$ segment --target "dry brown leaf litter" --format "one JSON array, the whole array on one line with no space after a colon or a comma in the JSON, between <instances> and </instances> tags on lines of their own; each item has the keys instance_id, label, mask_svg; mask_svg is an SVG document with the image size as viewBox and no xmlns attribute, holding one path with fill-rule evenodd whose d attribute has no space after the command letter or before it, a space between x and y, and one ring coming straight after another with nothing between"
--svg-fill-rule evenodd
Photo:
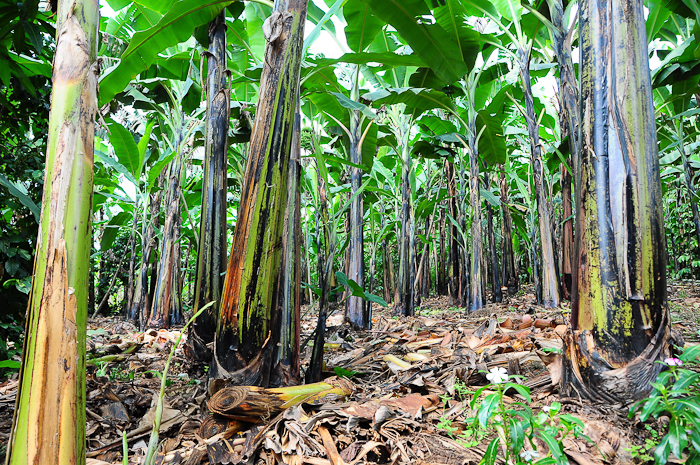
<instances>
[{"instance_id":1,"label":"dry brown leaf litter","mask_svg":"<svg viewBox=\"0 0 700 465\"><path fill-rule=\"evenodd\" d=\"M626 448L643 442L646 430L617 407L593 406L578 399L559 399L556 389L560 369L557 356L547 349L561 349L568 316L567 307L551 313L535 305L534 295L525 293L471 314L449 307L446 297L425 299L417 316L410 318L392 317L388 311L374 309L373 330L355 333L342 323L342 310L329 316L325 362L328 376L337 367L359 373L353 377L354 393L346 398L324 398L322 402L294 406L239 433L225 433L209 438L200 437L200 426L208 415L205 392L206 376L204 367L191 365L178 348L170 372L160 436L159 464L239 463L262 464L276 463L330 465L377 463L406 464L478 464L490 439L485 437L477 446L465 447L436 427L441 418L449 418L458 435L465 426L465 415L473 415L455 395L456 382L474 388L487 384L483 371L497 366L524 377L522 383L532 388L533 410L557 400L563 404L562 411L580 417L595 445L574 438L565 440L566 455L573 464L634 463ZM122 464L122 431L127 431L130 465L142 462L151 430L161 371L180 330L151 330L140 334L132 324L108 318L91 321L88 329L102 330L88 340L89 358L100 357L101 363L87 367L87 434L88 465ZM697 332L700 327L700 287L693 283L673 283L669 300L675 327L683 331L686 341L697 342ZM0 439L7 441L16 394L17 380L0 383ZM302 323L302 341L314 331L316 315L312 311ZM508 391L506 401L511 403L523 401L517 394ZM307 347L302 363L308 363L311 347ZM445 394L451 398L445 405Z\"/></svg>"}]
</instances>

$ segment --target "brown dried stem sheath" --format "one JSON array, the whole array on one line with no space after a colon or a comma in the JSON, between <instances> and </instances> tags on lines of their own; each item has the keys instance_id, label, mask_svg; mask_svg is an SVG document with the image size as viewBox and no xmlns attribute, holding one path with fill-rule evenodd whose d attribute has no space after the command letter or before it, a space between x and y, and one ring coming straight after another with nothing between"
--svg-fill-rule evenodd
<instances>
[{"instance_id":1,"label":"brown dried stem sheath","mask_svg":"<svg viewBox=\"0 0 700 465\"><path fill-rule=\"evenodd\" d=\"M354 389L352 383L346 379L333 377L324 382L298 386L268 389L252 386L238 386L225 388L215 394L208 402L208 407L211 412L233 420L256 422L261 419L274 417L287 408L306 402L313 402L330 395L341 396L350 395Z\"/></svg>"}]
</instances>

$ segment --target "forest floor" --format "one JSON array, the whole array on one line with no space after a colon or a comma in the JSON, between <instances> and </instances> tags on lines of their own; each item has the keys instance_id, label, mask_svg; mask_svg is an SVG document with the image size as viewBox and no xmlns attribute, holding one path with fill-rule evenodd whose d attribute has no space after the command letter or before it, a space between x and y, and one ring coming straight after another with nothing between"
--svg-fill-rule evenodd
<instances>
[{"instance_id":1,"label":"forest floor","mask_svg":"<svg viewBox=\"0 0 700 465\"><path fill-rule=\"evenodd\" d=\"M551 376L557 376L556 359L569 311L567 303L555 312L536 306L532 289L527 287L501 304L492 304L471 315L449 305L446 297L424 299L415 318L394 318L388 309L375 308L372 331L356 332L347 329L340 308L327 319L325 375L352 374L353 393L346 398L326 397L322 401L293 407L273 418L264 418L250 430L214 442L201 438L199 428L207 414L206 367L189 363L180 346L176 351L167 377L166 400L160 431L161 447L156 463L275 463L275 459L294 464L331 465L372 463L429 464L478 464L495 434L493 429L472 434L467 422L476 415L461 394L488 384L484 371L498 366L523 377L519 382L531 388L530 408L537 414L557 401L562 405L559 414L570 414L582 420L586 434L595 444L570 436L563 442L569 462L584 465L608 463L646 463L665 429L656 419L643 424L618 406L595 405L577 398L561 398ZM100 362L88 364L86 434L89 465L122 464L122 432L127 432L130 464L141 463L147 447L164 365L180 329L139 331L131 324L114 317L88 321L88 359L102 357ZM700 342L700 282L672 282L668 290L673 326L682 331L687 345ZM9 436L17 388L16 378L0 383L0 442L3 454ZM313 308L302 322L302 341L306 340L317 325ZM524 399L512 389L504 397L505 403L517 409ZM302 353L302 367L307 365L312 351L309 344Z\"/></svg>"}]
</instances>

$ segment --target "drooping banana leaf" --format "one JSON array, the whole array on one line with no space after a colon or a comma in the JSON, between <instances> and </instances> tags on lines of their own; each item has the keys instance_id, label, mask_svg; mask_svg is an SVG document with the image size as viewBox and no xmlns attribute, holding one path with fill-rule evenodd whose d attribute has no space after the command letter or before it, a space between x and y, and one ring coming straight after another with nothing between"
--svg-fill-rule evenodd
<instances>
[{"instance_id":1,"label":"drooping banana leaf","mask_svg":"<svg viewBox=\"0 0 700 465\"><path fill-rule=\"evenodd\" d=\"M423 0L360 0L369 5L377 17L394 27L402 37L411 47L417 55L447 83L452 83L458 80L468 71L467 66L463 61L454 57L461 57L461 50L444 29L439 24L427 24L417 19L432 13Z\"/></svg>"},{"instance_id":2,"label":"drooping banana leaf","mask_svg":"<svg viewBox=\"0 0 700 465\"><path fill-rule=\"evenodd\" d=\"M164 50L188 39L192 35L192 31L200 25L209 23L223 8L230 4L234 0L182 0L174 4L154 27L135 33L127 49L123 54L119 65L109 71L101 80L99 98L100 105L110 102L118 93L123 91L132 79L152 65L158 54Z\"/></svg>"}]
</instances>

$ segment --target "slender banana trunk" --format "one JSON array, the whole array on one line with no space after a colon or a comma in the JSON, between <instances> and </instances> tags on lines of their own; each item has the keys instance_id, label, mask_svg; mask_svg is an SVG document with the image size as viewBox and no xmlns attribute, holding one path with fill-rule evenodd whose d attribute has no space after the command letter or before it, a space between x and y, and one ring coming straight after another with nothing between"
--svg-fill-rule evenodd
<instances>
[{"instance_id":1,"label":"slender banana trunk","mask_svg":"<svg viewBox=\"0 0 700 465\"><path fill-rule=\"evenodd\" d=\"M404 139L402 146L402 175L401 234L399 239L400 261L399 268L397 298L394 304L394 314L399 315L412 316L414 311L415 275L415 257L413 237L414 233L414 222L411 204L411 197L410 172L412 163L408 141L408 133L402 135Z\"/></svg>"},{"instance_id":2,"label":"slender banana trunk","mask_svg":"<svg viewBox=\"0 0 700 465\"><path fill-rule=\"evenodd\" d=\"M202 190L202 207L195 287L194 313L213 300L220 303L227 257L227 159L228 151L228 136L230 109L230 96L226 78L226 31L225 10L209 24L210 47L208 57L207 92L207 111L206 116L204 174ZM218 312L218 305L214 304L200 314L191 327L188 341L197 360L207 363L211 361L212 351L208 345L214 341Z\"/></svg>"},{"instance_id":3,"label":"slender banana trunk","mask_svg":"<svg viewBox=\"0 0 700 465\"><path fill-rule=\"evenodd\" d=\"M626 404L646 397L663 365L656 362L668 356L670 335L669 314L666 299L666 241L663 221L662 194L643 4L641 0L585 0L581 5L582 134L580 155L576 172L577 211L576 254L572 308L572 332L568 334L561 389L569 395L578 395L602 402Z\"/></svg>"},{"instance_id":4,"label":"slender banana trunk","mask_svg":"<svg viewBox=\"0 0 700 465\"><path fill-rule=\"evenodd\" d=\"M158 275L149 318L146 326L160 328L169 327L171 320L171 316L176 316L182 307L180 283L180 259L179 247L180 225L180 182L182 163L182 129L177 133L174 146L178 152L170 164L167 179L167 189L165 201L165 219L160 259L158 266Z\"/></svg>"},{"instance_id":5,"label":"slender banana trunk","mask_svg":"<svg viewBox=\"0 0 700 465\"><path fill-rule=\"evenodd\" d=\"M578 101L578 86L576 81L571 53L571 43L564 21L563 0L548 0L554 30L552 35L554 49L559 66L559 99L561 103L560 122L562 129L562 137L568 136L570 152L575 166L579 151L579 145L578 136L580 111ZM571 198L571 174L562 164L561 173L564 224L563 228L562 249L562 270L563 274L562 284L563 296L567 299L571 299L572 282L573 225Z\"/></svg>"},{"instance_id":6,"label":"slender banana trunk","mask_svg":"<svg viewBox=\"0 0 700 465\"><path fill-rule=\"evenodd\" d=\"M447 295L448 291L447 278L446 250L447 246L445 208L439 208L439 249L435 251L438 254L437 259L437 295Z\"/></svg>"},{"instance_id":7,"label":"slender banana trunk","mask_svg":"<svg viewBox=\"0 0 700 465\"><path fill-rule=\"evenodd\" d=\"M319 301L319 312L315 332L314 345L310 362L305 374L305 382L308 384L320 381L322 372L326 323L328 307L328 294L332 285L330 278L333 274L333 264L336 250L335 245L330 243L330 235L328 226L329 222L329 216L327 202L327 194L325 186L325 182L322 178L317 168L319 199L319 207L323 222L324 235L325 241L325 248L321 248L321 244L317 238L318 254L318 278L321 295Z\"/></svg>"},{"instance_id":8,"label":"slender banana trunk","mask_svg":"<svg viewBox=\"0 0 700 465\"><path fill-rule=\"evenodd\" d=\"M299 358L300 319L301 247L301 220L300 215L301 187L301 113L298 100L294 124L294 132L289 170L289 178L287 192L287 200L282 239L282 253L280 286L272 305L276 308L272 331L279 332L279 343L273 346L271 375L269 384L273 386L286 386L297 385L301 381Z\"/></svg>"},{"instance_id":9,"label":"slender banana trunk","mask_svg":"<svg viewBox=\"0 0 700 465\"><path fill-rule=\"evenodd\" d=\"M543 290L542 281L540 275L540 259L538 253L538 239L537 232L533 224L531 231L531 246L530 251L531 259L532 277L533 285L535 290L536 304L541 306L543 303Z\"/></svg>"},{"instance_id":10,"label":"slender banana trunk","mask_svg":"<svg viewBox=\"0 0 700 465\"><path fill-rule=\"evenodd\" d=\"M182 244L181 240L182 222L182 216L178 213L173 234L173 272L172 270L173 288L172 293L176 297L172 300L173 304L171 308L169 320L170 324L178 324L183 323L182 318L183 291L182 268ZM177 190L180 190L179 185Z\"/></svg>"},{"instance_id":11,"label":"slender banana trunk","mask_svg":"<svg viewBox=\"0 0 700 465\"><path fill-rule=\"evenodd\" d=\"M7 463L11 465L28 464L85 464L85 350L90 260L94 137L97 106L97 81L99 70L97 55L99 13L97 0L60 1L57 13L57 31L43 201L34 267L34 274L28 305L22 365L12 430L7 447Z\"/></svg>"},{"instance_id":12,"label":"slender banana trunk","mask_svg":"<svg viewBox=\"0 0 700 465\"><path fill-rule=\"evenodd\" d=\"M421 296L425 298L429 297L430 286L431 282L430 263L430 238L432 230L431 222L432 220L432 215L426 219L424 228L426 240L427 242L424 247L424 252L420 261L422 267L421 274Z\"/></svg>"},{"instance_id":13,"label":"slender banana trunk","mask_svg":"<svg viewBox=\"0 0 700 465\"><path fill-rule=\"evenodd\" d=\"M551 227L551 216L544 189L543 172L543 165L539 135L539 128L535 112L529 67L530 63L530 52L522 48L519 50L520 72L524 93L527 118L528 133L529 133L535 192L537 208L537 222L539 226L542 260L541 280L542 286L542 300L546 308L555 308L559 306L560 301Z\"/></svg>"},{"instance_id":14,"label":"slender banana trunk","mask_svg":"<svg viewBox=\"0 0 700 465\"><path fill-rule=\"evenodd\" d=\"M493 296L492 296L494 304L502 302L502 298L501 283L499 274L498 257L494 229L494 219L493 210L490 203L486 202L487 212L487 217L488 237L491 260L491 275ZM488 187L489 182L487 182Z\"/></svg>"},{"instance_id":15,"label":"slender banana trunk","mask_svg":"<svg viewBox=\"0 0 700 465\"><path fill-rule=\"evenodd\" d=\"M470 200L472 213L471 234L472 247L471 264L471 287L469 309L470 312L476 311L482 308L484 303L484 299L482 283L482 242L483 244L481 217L481 200L479 184L479 163L477 154L475 112L472 108L469 112L475 116L469 120L469 143L470 175L469 179L470 185Z\"/></svg>"},{"instance_id":16,"label":"slender banana trunk","mask_svg":"<svg viewBox=\"0 0 700 465\"><path fill-rule=\"evenodd\" d=\"M467 231L466 225L467 211L466 203L468 182L466 178L465 167L465 162L460 153L459 166L459 189L457 207L457 217L459 226L458 231L461 233L458 235L460 270L460 281L458 287L460 289L461 301L465 307L469 304L471 291L471 258L469 252L469 248L468 239L464 233ZM455 172L457 177L457 170Z\"/></svg>"},{"instance_id":17,"label":"slender banana trunk","mask_svg":"<svg viewBox=\"0 0 700 465\"><path fill-rule=\"evenodd\" d=\"M273 347L280 341L280 334L271 334L274 316L273 295L279 287L283 227L287 198L290 153L297 100L305 19L308 0L277 0L272 14L265 23L263 30L267 41L256 115L248 155L234 240L225 281L214 347L214 355L210 372L212 378L231 378L243 384L259 384L268 378Z\"/></svg>"},{"instance_id":18,"label":"slender banana trunk","mask_svg":"<svg viewBox=\"0 0 700 465\"><path fill-rule=\"evenodd\" d=\"M680 142L678 149L681 157L684 175L684 180L689 194L694 226L697 240L700 245L700 215L697 203L695 199L697 198L696 191L693 185L692 179L693 177L692 170L690 166L688 158L686 154L684 145Z\"/></svg>"},{"instance_id":19,"label":"slender banana trunk","mask_svg":"<svg viewBox=\"0 0 700 465\"><path fill-rule=\"evenodd\" d=\"M562 163L561 172L564 225L563 223L562 252L563 290L564 298L570 300L571 296L573 281L572 258L573 260L573 219L571 218L573 210L571 199L572 179L571 174L566 167Z\"/></svg>"},{"instance_id":20,"label":"slender banana trunk","mask_svg":"<svg viewBox=\"0 0 700 465\"><path fill-rule=\"evenodd\" d=\"M461 287L463 270L460 264L460 258L459 233L455 224L458 216L457 197L455 182L455 171L454 164L448 160L445 160L445 174L447 181L447 188L449 212L448 213L452 218L449 222L449 253L447 266L448 270L448 287L449 301L450 305L461 307L464 304Z\"/></svg>"},{"instance_id":21,"label":"slender banana trunk","mask_svg":"<svg viewBox=\"0 0 700 465\"><path fill-rule=\"evenodd\" d=\"M127 299L127 304L126 308L128 309L132 308L135 291L135 276L136 254L136 230L138 226L137 221L137 214L134 214L132 229L129 241L130 243L130 257L129 266L128 283L125 292Z\"/></svg>"},{"instance_id":22,"label":"slender banana trunk","mask_svg":"<svg viewBox=\"0 0 700 465\"><path fill-rule=\"evenodd\" d=\"M501 199L502 221L503 250L502 254L503 264L503 282L507 287L509 295L515 295L518 291L519 285L513 248L513 228L508 197L508 185L504 167L501 164L501 173L499 181Z\"/></svg>"},{"instance_id":23,"label":"slender banana trunk","mask_svg":"<svg viewBox=\"0 0 700 465\"><path fill-rule=\"evenodd\" d=\"M384 300L388 303L390 303L394 294L394 290L395 282L393 268L393 261L388 242L385 237L382 241L382 260L383 276ZM381 230L384 230L386 222L385 219L385 208L382 204L382 211L380 217L380 222Z\"/></svg>"},{"instance_id":24,"label":"slender banana trunk","mask_svg":"<svg viewBox=\"0 0 700 465\"><path fill-rule=\"evenodd\" d=\"M320 270L324 269L323 268L324 262L324 258L321 252L321 248L323 244L322 239L324 233L323 228L323 224L321 223L322 217L321 213L316 209L315 216L315 223L316 229L315 240L317 251L316 261L317 279L317 285L318 289L322 289L323 285L322 278Z\"/></svg>"},{"instance_id":25,"label":"slender banana trunk","mask_svg":"<svg viewBox=\"0 0 700 465\"><path fill-rule=\"evenodd\" d=\"M306 210L306 233L305 237L306 243L306 283L309 284L311 283L311 241L311 234L310 229L311 221L309 213L308 214L308 207ZM313 305L313 292L310 286L307 286L308 305Z\"/></svg>"},{"instance_id":26,"label":"slender banana trunk","mask_svg":"<svg viewBox=\"0 0 700 465\"><path fill-rule=\"evenodd\" d=\"M364 286L364 274L365 270L364 259L363 214L363 203L362 194L357 194L361 186L362 169L350 166L351 186L351 193L352 197L349 215L348 278L353 280L362 287ZM365 303L363 298L350 295L347 300L346 318L351 326L355 329L369 329L369 324L368 314L365 310ZM350 144L350 162L356 164L362 164L362 158L361 147L359 146L361 134L360 117L360 111L351 111L350 130L351 137ZM357 71L359 74L359 65Z\"/></svg>"},{"instance_id":27,"label":"slender banana trunk","mask_svg":"<svg viewBox=\"0 0 700 465\"><path fill-rule=\"evenodd\" d=\"M147 313L150 308L149 291L149 268L156 250L157 239L154 234L159 223L162 195L162 189L157 189L150 196L145 231L142 235L142 240L141 244L142 256L134 292L134 299L129 311L129 318L133 321L139 323L139 328L144 329L147 318ZM162 172L158 179L158 187L160 187L164 179L164 175Z\"/></svg>"}]
</instances>

